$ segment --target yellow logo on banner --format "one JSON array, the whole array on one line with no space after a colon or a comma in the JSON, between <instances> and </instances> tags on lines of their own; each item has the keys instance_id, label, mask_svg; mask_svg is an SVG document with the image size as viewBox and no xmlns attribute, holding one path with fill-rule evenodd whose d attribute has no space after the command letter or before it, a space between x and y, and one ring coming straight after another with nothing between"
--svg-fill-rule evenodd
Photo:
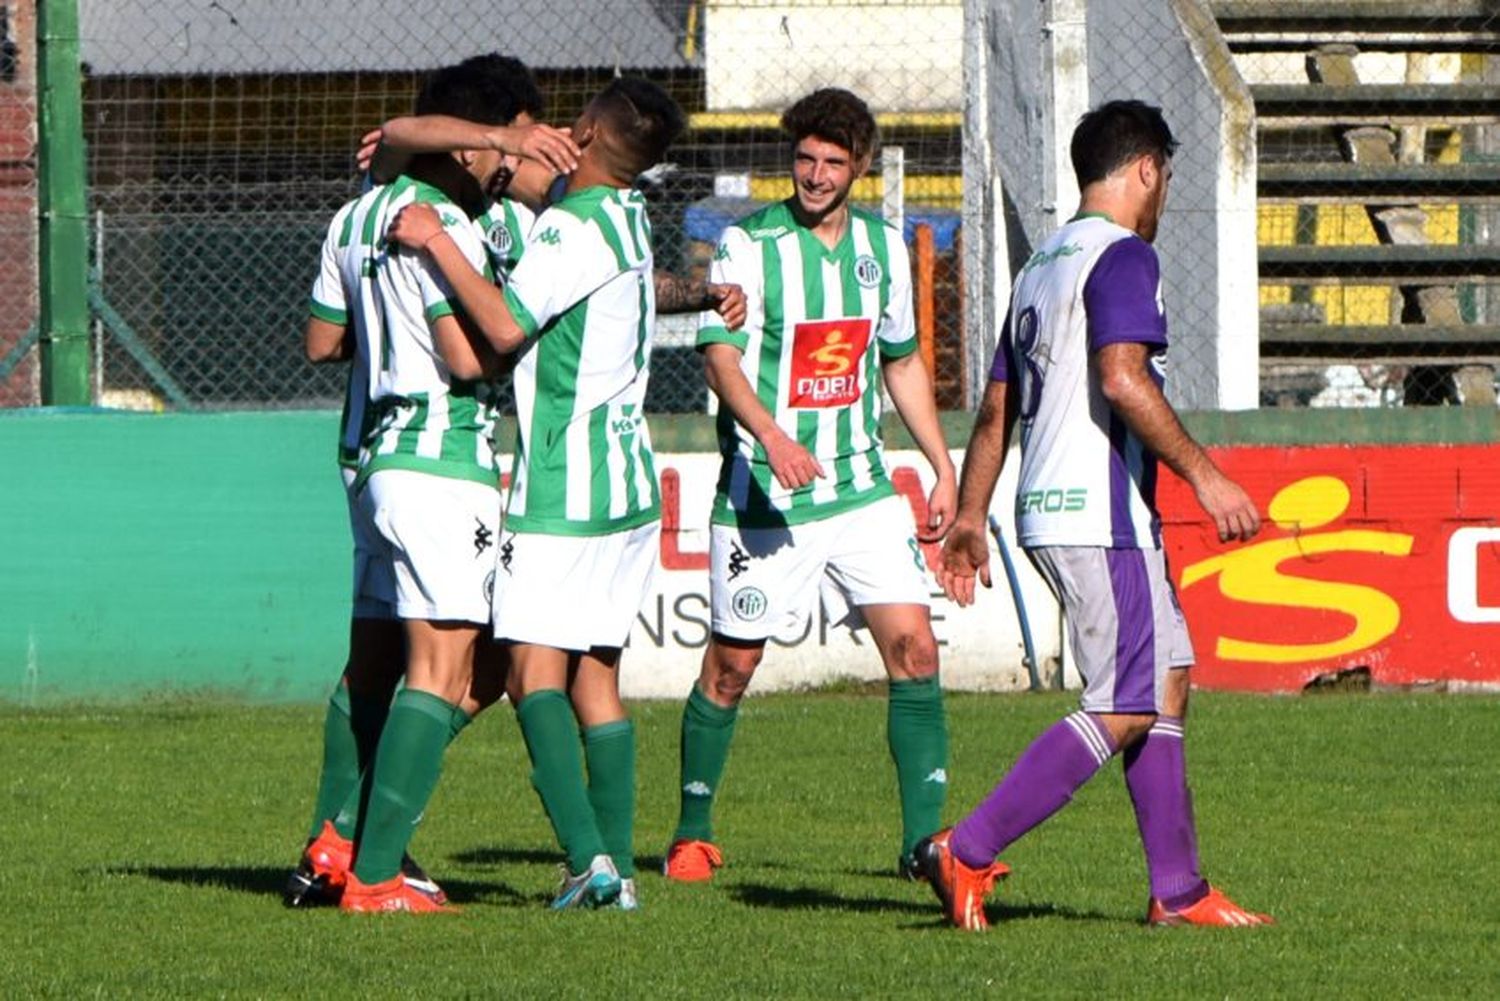
<instances>
[{"instance_id":1,"label":"yellow logo on banner","mask_svg":"<svg viewBox=\"0 0 1500 1001\"><path fill-rule=\"evenodd\" d=\"M1392 556L1409 556L1414 537L1400 533L1365 530L1342 530L1305 534L1333 522L1349 508L1349 486L1333 476L1314 476L1292 483L1277 493L1268 509L1269 518L1280 528L1297 533L1292 537L1261 542L1190 565L1181 574L1182 589L1218 574L1220 591L1226 598L1250 604L1333 611L1351 616L1356 621L1353 630L1339 639L1319 643L1273 644L1219 636L1215 653L1220 659L1273 663L1293 663L1327 658L1369 648L1394 633L1400 621L1401 607L1390 595L1373 587L1311 579L1283 573L1278 568L1287 560L1336 553L1369 553Z\"/></svg>"}]
</instances>

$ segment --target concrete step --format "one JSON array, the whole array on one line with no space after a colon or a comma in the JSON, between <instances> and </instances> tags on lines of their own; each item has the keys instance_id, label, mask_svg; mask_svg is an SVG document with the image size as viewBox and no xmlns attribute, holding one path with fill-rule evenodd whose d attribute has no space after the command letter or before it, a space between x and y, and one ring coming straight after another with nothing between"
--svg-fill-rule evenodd
<instances>
[{"instance_id":1,"label":"concrete step","mask_svg":"<svg viewBox=\"0 0 1500 1001\"><path fill-rule=\"evenodd\" d=\"M1332 326L1321 324L1284 324L1262 323L1260 338L1260 353L1263 360L1296 360L1312 363L1429 364L1492 363L1500 359L1500 324L1479 324L1428 326L1413 324L1374 326Z\"/></svg>"},{"instance_id":2,"label":"concrete step","mask_svg":"<svg viewBox=\"0 0 1500 1001\"><path fill-rule=\"evenodd\" d=\"M1392 245L1353 246L1263 246L1258 250L1260 280L1264 283L1391 285L1425 285L1491 281L1500 277L1500 247L1475 245Z\"/></svg>"},{"instance_id":3,"label":"concrete step","mask_svg":"<svg viewBox=\"0 0 1500 1001\"><path fill-rule=\"evenodd\" d=\"M1232 51L1306 51L1323 44L1353 44L1367 51L1482 51L1500 41L1500 12L1490 0L1314 0L1216 0L1210 6Z\"/></svg>"},{"instance_id":4,"label":"concrete step","mask_svg":"<svg viewBox=\"0 0 1500 1001\"><path fill-rule=\"evenodd\" d=\"M1262 163L1258 166L1258 195L1261 200L1279 202L1384 204L1422 202L1500 202L1500 163L1426 164L1356 164L1344 162Z\"/></svg>"},{"instance_id":5,"label":"concrete step","mask_svg":"<svg viewBox=\"0 0 1500 1001\"><path fill-rule=\"evenodd\" d=\"M1500 122L1500 85L1461 83L1457 84L1368 84L1332 86L1324 84L1263 84L1250 86L1259 125L1281 127L1315 124L1346 125L1373 124L1377 125L1487 123Z\"/></svg>"}]
</instances>

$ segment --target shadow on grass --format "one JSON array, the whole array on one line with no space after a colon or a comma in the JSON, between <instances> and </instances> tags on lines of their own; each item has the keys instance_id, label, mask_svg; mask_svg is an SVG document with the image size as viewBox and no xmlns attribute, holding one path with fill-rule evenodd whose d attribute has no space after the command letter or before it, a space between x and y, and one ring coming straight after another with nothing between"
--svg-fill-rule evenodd
<instances>
[{"instance_id":1,"label":"shadow on grass","mask_svg":"<svg viewBox=\"0 0 1500 1001\"><path fill-rule=\"evenodd\" d=\"M818 887L780 887L757 883L741 883L730 888L731 897L749 906L789 910L810 910L823 909L862 913L901 913L932 916L932 921L906 927L941 926L941 908L936 898L924 895L921 899L869 898L844 896ZM1117 922L1121 916L1093 910L1083 911L1050 904L1013 904L992 900L986 904L986 912L992 922L1055 918L1074 921Z\"/></svg>"},{"instance_id":2,"label":"shadow on grass","mask_svg":"<svg viewBox=\"0 0 1500 1001\"><path fill-rule=\"evenodd\" d=\"M487 866L510 864L545 865L554 867L563 861L564 855L560 849L545 849L482 847L454 853L451 857L454 861L464 865ZM638 872L661 873L664 859L661 855L648 855L635 858Z\"/></svg>"},{"instance_id":3,"label":"shadow on grass","mask_svg":"<svg viewBox=\"0 0 1500 1001\"><path fill-rule=\"evenodd\" d=\"M791 910L822 909L864 913L880 913L899 912L919 914L931 911L931 907L920 900L845 896L819 887L783 887L757 883L739 883L729 887L729 893L736 900L749 906Z\"/></svg>"},{"instance_id":4,"label":"shadow on grass","mask_svg":"<svg viewBox=\"0 0 1500 1001\"><path fill-rule=\"evenodd\" d=\"M280 898L286 883L288 870L284 868L237 866L125 866L106 869L108 875L137 876L185 886L219 888L260 896ZM480 903L513 906L530 906L535 902L533 897L524 894L505 884L444 879L440 885L455 904Z\"/></svg>"}]
</instances>

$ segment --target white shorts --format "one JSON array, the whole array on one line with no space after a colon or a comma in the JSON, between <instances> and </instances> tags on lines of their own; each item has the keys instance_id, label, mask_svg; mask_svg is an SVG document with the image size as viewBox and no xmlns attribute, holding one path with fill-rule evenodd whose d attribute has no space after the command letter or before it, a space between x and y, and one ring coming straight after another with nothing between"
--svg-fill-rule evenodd
<instances>
[{"instance_id":1,"label":"white shorts","mask_svg":"<svg viewBox=\"0 0 1500 1001\"><path fill-rule=\"evenodd\" d=\"M385 469L371 474L359 495L359 507L378 533L379 554L393 568L389 578L367 574L360 595L392 603L398 618L432 621L463 621L486 625L490 618L490 591L493 585L501 497L497 488L473 481L398 469Z\"/></svg>"},{"instance_id":2,"label":"white shorts","mask_svg":"<svg viewBox=\"0 0 1500 1001\"><path fill-rule=\"evenodd\" d=\"M496 639L582 652L598 647L623 648L635 619L646 598L659 558L660 522L654 521L634 528L595 537L503 532L493 593L493 618Z\"/></svg>"},{"instance_id":3,"label":"white shorts","mask_svg":"<svg viewBox=\"0 0 1500 1001\"><path fill-rule=\"evenodd\" d=\"M395 595L392 565L385 553L386 547L371 521L361 509L355 487L358 470L341 466L340 471L344 487L353 543L352 618L389 620L397 618L393 602L371 596L375 594Z\"/></svg>"},{"instance_id":4,"label":"white shorts","mask_svg":"<svg viewBox=\"0 0 1500 1001\"><path fill-rule=\"evenodd\" d=\"M1148 714L1162 711L1167 671L1193 664L1193 650L1185 621L1170 581L1162 550L1054 546L1027 549L1028 555L1063 606L1071 647L1086 687L1080 704L1086 712Z\"/></svg>"},{"instance_id":5,"label":"white shorts","mask_svg":"<svg viewBox=\"0 0 1500 1001\"><path fill-rule=\"evenodd\" d=\"M732 638L754 641L801 632L811 611L816 592L831 623L857 628L863 624L860 607L879 604L929 605L931 589L924 559L915 537L913 516L905 500L893 496L820 520L778 528L743 528L715 524L710 533L710 582L713 632Z\"/></svg>"}]
</instances>

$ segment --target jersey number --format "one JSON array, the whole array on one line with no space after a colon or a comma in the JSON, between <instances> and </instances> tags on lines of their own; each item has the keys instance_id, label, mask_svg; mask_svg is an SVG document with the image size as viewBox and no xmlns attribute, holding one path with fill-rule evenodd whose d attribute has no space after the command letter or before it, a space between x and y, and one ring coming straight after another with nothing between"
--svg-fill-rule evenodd
<instances>
[{"instance_id":1,"label":"jersey number","mask_svg":"<svg viewBox=\"0 0 1500 1001\"><path fill-rule=\"evenodd\" d=\"M1038 316L1035 307L1027 307L1016 320L1014 334L1018 358L1026 368L1026 377L1021 384L1021 403L1019 417L1023 423L1030 423L1035 417L1039 409L1044 371L1037 358L1045 351L1038 352L1039 330Z\"/></svg>"}]
</instances>

